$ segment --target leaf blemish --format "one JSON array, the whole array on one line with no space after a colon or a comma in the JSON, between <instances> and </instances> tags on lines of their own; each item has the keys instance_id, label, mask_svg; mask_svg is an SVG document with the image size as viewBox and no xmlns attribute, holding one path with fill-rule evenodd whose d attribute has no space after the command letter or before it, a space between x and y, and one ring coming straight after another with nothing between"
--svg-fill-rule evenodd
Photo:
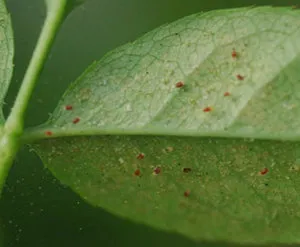
<instances>
[{"instance_id":1,"label":"leaf blemish","mask_svg":"<svg viewBox=\"0 0 300 247\"><path fill-rule=\"evenodd\" d=\"M229 92L225 92L224 94L225 98L226 96L230 96L230 93Z\"/></svg>"},{"instance_id":2,"label":"leaf blemish","mask_svg":"<svg viewBox=\"0 0 300 247\"><path fill-rule=\"evenodd\" d=\"M169 146L170 147L165 147L167 148L163 149L163 152L168 153L172 152L174 149L173 147Z\"/></svg>"},{"instance_id":3,"label":"leaf blemish","mask_svg":"<svg viewBox=\"0 0 300 247\"><path fill-rule=\"evenodd\" d=\"M79 93L80 94L76 96L81 102L84 101L88 101L86 100L90 99L92 91L91 89L87 88L82 88Z\"/></svg>"},{"instance_id":4,"label":"leaf blemish","mask_svg":"<svg viewBox=\"0 0 300 247\"><path fill-rule=\"evenodd\" d=\"M183 172L186 173L192 172L190 171L193 169L190 168L183 168Z\"/></svg>"},{"instance_id":5,"label":"leaf blemish","mask_svg":"<svg viewBox=\"0 0 300 247\"><path fill-rule=\"evenodd\" d=\"M53 133L50 131L45 131L45 135L48 136L52 136Z\"/></svg>"},{"instance_id":6,"label":"leaf blemish","mask_svg":"<svg viewBox=\"0 0 300 247\"><path fill-rule=\"evenodd\" d=\"M135 176L140 176L141 172L140 173L140 169L136 169L134 173Z\"/></svg>"},{"instance_id":7,"label":"leaf blemish","mask_svg":"<svg viewBox=\"0 0 300 247\"><path fill-rule=\"evenodd\" d=\"M154 174L158 175L159 174L161 173L161 168L160 167L156 167L154 170Z\"/></svg>"},{"instance_id":8,"label":"leaf blemish","mask_svg":"<svg viewBox=\"0 0 300 247\"><path fill-rule=\"evenodd\" d=\"M264 175L268 173L269 172L268 168L265 168L261 170L260 173L262 175Z\"/></svg>"},{"instance_id":9,"label":"leaf blemish","mask_svg":"<svg viewBox=\"0 0 300 247\"><path fill-rule=\"evenodd\" d=\"M205 107L203 110L203 112L208 112L212 111L212 107Z\"/></svg>"},{"instance_id":10,"label":"leaf blemish","mask_svg":"<svg viewBox=\"0 0 300 247\"><path fill-rule=\"evenodd\" d=\"M186 190L184 193L185 198L186 197L189 197L190 195L190 190Z\"/></svg>"},{"instance_id":11,"label":"leaf blemish","mask_svg":"<svg viewBox=\"0 0 300 247\"><path fill-rule=\"evenodd\" d=\"M184 82L180 81L176 83L176 88L182 88L184 86Z\"/></svg>"},{"instance_id":12,"label":"leaf blemish","mask_svg":"<svg viewBox=\"0 0 300 247\"><path fill-rule=\"evenodd\" d=\"M66 105L65 108L65 110L72 110L73 108L73 106L71 105Z\"/></svg>"},{"instance_id":13,"label":"leaf blemish","mask_svg":"<svg viewBox=\"0 0 300 247\"><path fill-rule=\"evenodd\" d=\"M300 169L298 165L294 165L290 167L289 170L289 171L293 171L298 172Z\"/></svg>"},{"instance_id":14,"label":"leaf blemish","mask_svg":"<svg viewBox=\"0 0 300 247\"><path fill-rule=\"evenodd\" d=\"M238 55L235 49L233 49L231 54L232 58L237 58Z\"/></svg>"},{"instance_id":15,"label":"leaf blemish","mask_svg":"<svg viewBox=\"0 0 300 247\"><path fill-rule=\"evenodd\" d=\"M235 77L239 80L244 80L245 76L243 76L239 74Z\"/></svg>"},{"instance_id":16,"label":"leaf blemish","mask_svg":"<svg viewBox=\"0 0 300 247\"><path fill-rule=\"evenodd\" d=\"M78 118L77 116L74 120L73 118L73 122L72 120L73 124L77 124L80 120L79 116Z\"/></svg>"},{"instance_id":17,"label":"leaf blemish","mask_svg":"<svg viewBox=\"0 0 300 247\"><path fill-rule=\"evenodd\" d=\"M138 154L136 158L140 160L144 159L145 155L144 153L139 153L141 154Z\"/></svg>"}]
</instances>

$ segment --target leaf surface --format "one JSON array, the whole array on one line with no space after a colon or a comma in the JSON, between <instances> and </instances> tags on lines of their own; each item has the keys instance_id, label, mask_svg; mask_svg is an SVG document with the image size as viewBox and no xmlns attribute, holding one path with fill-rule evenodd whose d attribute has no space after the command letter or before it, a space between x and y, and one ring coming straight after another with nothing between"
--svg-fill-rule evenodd
<instances>
[{"instance_id":1,"label":"leaf surface","mask_svg":"<svg viewBox=\"0 0 300 247\"><path fill-rule=\"evenodd\" d=\"M14 53L13 34L11 20L10 16L7 12L4 0L0 0L0 124L3 125L4 121L4 117L2 109L4 101L12 75L13 69L13 57Z\"/></svg>"},{"instance_id":2,"label":"leaf surface","mask_svg":"<svg viewBox=\"0 0 300 247\"><path fill-rule=\"evenodd\" d=\"M299 103L300 75L298 71L300 59L300 11L286 8L259 7L222 10L193 15L159 28L145 35L136 41L116 49L94 64L69 88L51 117L46 124L27 132L24 140L52 137L52 139L36 141L33 147L53 174L80 195L88 202L121 216L165 230L178 232L197 240L224 241L258 243L276 242L287 243L299 242L299 170L300 154L299 150L300 112Z\"/></svg>"}]
</instances>

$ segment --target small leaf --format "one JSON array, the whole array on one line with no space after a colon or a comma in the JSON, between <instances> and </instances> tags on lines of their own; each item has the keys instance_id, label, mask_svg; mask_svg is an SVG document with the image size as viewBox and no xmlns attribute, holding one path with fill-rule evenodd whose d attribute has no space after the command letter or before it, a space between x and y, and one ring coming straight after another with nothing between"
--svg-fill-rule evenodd
<instances>
[{"instance_id":1,"label":"small leaf","mask_svg":"<svg viewBox=\"0 0 300 247\"><path fill-rule=\"evenodd\" d=\"M66 92L48 123L28 132L26 138L54 138L35 142L33 147L53 174L79 194L88 202L121 216L165 230L178 232L196 240L225 241L244 243L298 243L300 194L299 160L300 109L299 105L300 75L298 68L300 63L300 11L286 8L258 7L223 10L193 15L154 30L136 41L121 47L108 54L99 62L92 65ZM44 134L50 131L52 136Z\"/></svg>"},{"instance_id":2,"label":"small leaf","mask_svg":"<svg viewBox=\"0 0 300 247\"><path fill-rule=\"evenodd\" d=\"M0 0L0 125L3 125L4 121L4 117L2 109L4 102L4 98L5 98L12 75L13 69L13 57L14 53L13 34L11 20L10 16L7 12L4 0Z\"/></svg>"}]
</instances>

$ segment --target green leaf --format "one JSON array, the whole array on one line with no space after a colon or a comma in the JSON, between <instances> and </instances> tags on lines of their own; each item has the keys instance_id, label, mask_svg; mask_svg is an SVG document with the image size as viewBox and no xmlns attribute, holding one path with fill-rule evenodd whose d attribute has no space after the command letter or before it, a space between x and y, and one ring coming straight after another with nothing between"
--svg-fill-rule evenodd
<instances>
[{"instance_id":1,"label":"green leaf","mask_svg":"<svg viewBox=\"0 0 300 247\"><path fill-rule=\"evenodd\" d=\"M261 7L223 10L193 15L154 30L136 41L121 47L105 56L100 62L94 64L68 89L49 121L44 125L26 132L23 141L42 139L47 136L54 139L36 141L32 147L55 176L79 194L88 202L121 216L165 230L178 232L196 240L225 241L244 243L299 243L299 215L300 197L299 191L300 180L299 176L300 154L299 150L300 112L298 96L300 89L300 74L298 70L300 59L300 11L286 8ZM176 82L184 82L183 87L176 87Z\"/></svg>"},{"instance_id":2,"label":"green leaf","mask_svg":"<svg viewBox=\"0 0 300 247\"><path fill-rule=\"evenodd\" d=\"M4 0L0 0L0 125L3 125L4 121L4 117L2 109L4 103L4 99L12 76L13 68L13 57L14 53L13 34L11 20L10 16L7 12Z\"/></svg>"}]
</instances>

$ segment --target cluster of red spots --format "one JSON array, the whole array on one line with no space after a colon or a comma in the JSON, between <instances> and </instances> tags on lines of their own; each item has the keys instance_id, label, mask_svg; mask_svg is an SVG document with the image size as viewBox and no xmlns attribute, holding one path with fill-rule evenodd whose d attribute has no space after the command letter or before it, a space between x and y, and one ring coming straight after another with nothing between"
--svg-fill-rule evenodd
<instances>
[{"instance_id":1,"label":"cluster of red spots","mask_svg":"<svg viewBox=\"0 0 300 247\"><path fill-rule=\"evenodd\" d=\"M185 198L186 197L189 197L191 192L189 191L191 190L186 190L184 193Z\"/></svg>"},{"instance_id":2,"label":"cluster of red spots","mask_svg":"<svg viewBox=\"0 0 300 247\"><path fill-rule=\"evenodd\" d=\"M53 132L52 134L52 131L45 131L45 135L48 136L52 136Z\"/></svg>"},{"instance_id":3,"label":"cluster of red spots","mask_svg":"<svg viewBox=\"0 0 300 247\"><path fill-rule=\"evenodd\" d=\"M239 80L244 80L245 77L239 74L235 76L237 77L236 78Z\"/></svg>"},{"instance_id":4,"label":"cluster of red spots","mask_svg":"<svg viewBox=\"0 0 300 247\"><path fill-rule=\"evenodd\" d=\"M180 81L178 82L177 82L175 86L177 87L175 88L182 88L184 86L184 82Z\"/></svg>"},{"instance_id":5,"label":"cluster of red spots","mask_svg":"<svg viewBox=\"0 0 300 247\"><path fill-rule=\"evenodd\" d=\"M74 123L72 124L76 124L81 120L79 119L81 118L77 117L75 118L74 118L72 122Z\"/></svg>"},{"instance_id":6,"label":"cluster of red spots","mask_svg":"<svg viewBox=\"0 0 300 247\"><path fill-rule=\"evenodd\" d=\"M267 174L269 170L267 169L269 168L265 168L261 170L260 173L262 175L263 175Z\"/></svg>"},{"instance_id":7,"label":"cluster of red spots","mask_svg":"<svg viewBox=\"0 0 300 247\"><path fill-rule=\"evenodd\" d=\"M225 92L224 94L225 98L226 96L230 96L230 92Z\"/></svg>"},{"instance_id":8,"label":"cluster of red spots","mask_svg":"<svg viewBox=\"0 0 300 247\"><path fill-rule=\"evenodd\" d=\"M161 168L160 167L156 167L154 170L155 175L156 174L160 174L161 172Z\"/></svg>"},{"instance_id":9,"label":"cluster of red spots","mask_svg":"<svg viewBox=\"0 0 300 247\"><path fill-rule=\"evenodd\" d=\"M65 108L65 110L72 110L73 108L73 106L71 105L66 105Z\"/></svg>"},{"instance_id":10,"label":"cluster of red spots","mask_svg":"<svg viewBox=\"0 0 300 247\"><path fill-rule=\"evenodd\" d=\"M186 173L192 172L190 171L193 169L190 168L183 168L183 172Z\"/></svg>"},{"instance_id":11,"label":"cluster of red spots","mask_svg":"<svg viewBox=\"0 0 300 247\"><path fill-rule=\"evenodd\" d=\"M231 54L232 58L237 58L238 55L235 49L233 49Z\"/></svg>"},{"instance_id":12,"label":"cluster of red spots","mask_svg":"<svg viewBox=\"0 0 300 247\"><path fill-rule=\"evenodd\" d=\"M141 154L138 154L136 158L140 160L144 159L145 155L144 153L139 153Z\"/></svg>"},{"instance_id":13,"label":"cluster of red spots","mask_svg":"<svg viewBox=\"0 0 300 247\"><path fill-rule=\"evenodd\" d=\"M141 173L140 169L136 169L134 173L135 176L140 176L141 174Z\"/></svg>"},{"instance_id":14,"label":"cluster of red spots","mask_svg":"<svg viewBox=\"0 0 300 247\"><path fill-rule=\"evenodd\" d=\"M161 169L160 167L156 167L155 169L154 167L153 173L157 175L161 173ZM139 170L138 168L134 171L134 175L136 176L140 176L141 174L140 168ZM137 155L137 159L141 159L140 160L144 158L145 156L145 154L143 153L141 153ZM192 169L190 168L183 168L183 172L187 173L191 172ZM187 190L184 192L184 196L187 197L189 197L191 192L189 191L191 190Z\"/></svg>"},{"instance_id":15,"label":"cluster of red spots","mask_svg":"<svg viewBox=\"0 0 300 247\"><path fill-rule=\"evenodd\" d=\"M235 49L233 49L231 54L232 58L237 58L238 56L238 54ZM239 74L235 76L237 77L236 78L239 80L244 80L244 76L243 76ZM230 94L226 95L226 96L230 96L228 95Z\"/></svg>"},{"instance_id":16,"label":"cluster of red spots","mask_svg":"<svg viewBox=\"0 0 300 247\"><path fill-rule=\"evenodd\" d=\"M208 112L212 111L212 107L205 107L203 110L203 112Z\"/></svg>"}]
</instances>

